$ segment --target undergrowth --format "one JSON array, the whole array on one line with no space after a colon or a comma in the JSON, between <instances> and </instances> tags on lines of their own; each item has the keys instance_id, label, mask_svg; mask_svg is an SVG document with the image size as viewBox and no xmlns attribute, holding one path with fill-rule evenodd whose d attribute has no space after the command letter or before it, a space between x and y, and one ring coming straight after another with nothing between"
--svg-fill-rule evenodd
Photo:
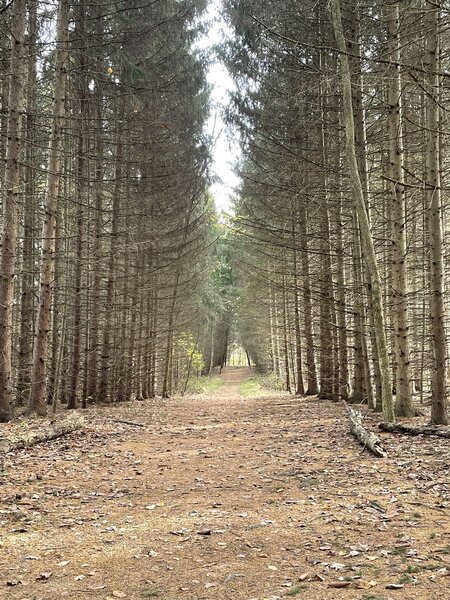
<instances>
[{"instance_id":1,"label":"undergrowth","mask_svg":"<svg viewBox=\"0 0 450 600\"><path fill-rule=\"evenodd\" d=\"M248 397L260 395L264 389L274 391L283 391L283 382L274 372L262 375L254 375L241 382L239 386L239 394Z\"/></svg>"},{"instance_id":2,"label":"undergrowth","mask_svg":"<svg viewBox=\"0 0 450 600\"><path fill-rule=\"evenodd\" d=\"M203 376L190 380L186 392L188 394L199 394L203 393L208 394L213 392L220 388L224 384L224 380L220 377L216 376Z\"/></svg>"}]
</instances>

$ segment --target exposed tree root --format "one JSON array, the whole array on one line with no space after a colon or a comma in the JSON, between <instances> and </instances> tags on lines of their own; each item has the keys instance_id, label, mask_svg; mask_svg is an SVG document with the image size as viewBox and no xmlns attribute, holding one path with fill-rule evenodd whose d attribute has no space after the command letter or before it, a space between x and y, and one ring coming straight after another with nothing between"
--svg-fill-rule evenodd
<instances>
[{"instance_id":1,"label":"exposed tree root","mask_svg":"<svg viewBox=\"0 0 450 600\"><path fill-rule=\"evenodd\" d=\"M387 454L382 445L381 441L373 432L366 430L362 424L362 416L360 412L349 407L346 402L342 401L344 405L351 424L351 432L357 439L362 446L366 448L376 456L379 457L386 457Z\"/></svg>"},{"instance_id":2,"label":"exposed tree root","mask_svg":"<svg viewBox=\"0 0 450 600\"><path fill-rule=\"evenodd\" d=\"M0 437L0 452L9 452L13 450L25 448L40 443L58 438L74 431L82 429L85 423L83 418L79 414L75 413L69 417L41 428L28 431L22 433L18 436L4 437Z\"/></svg>"}]
</instances>

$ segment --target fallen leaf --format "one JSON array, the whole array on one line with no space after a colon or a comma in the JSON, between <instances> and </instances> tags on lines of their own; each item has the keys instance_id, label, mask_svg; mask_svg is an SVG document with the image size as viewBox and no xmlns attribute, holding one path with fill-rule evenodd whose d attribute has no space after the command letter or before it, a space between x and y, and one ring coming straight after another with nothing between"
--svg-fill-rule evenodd
<instances>
[{"instance_id":1,"label":"fallen leaf","mask_svg":"<svg viewBox=\"0 0 450 600\"><path fill-rule=\"evenodd\" d=\"M371 587L372 587L370 582L368 582L360 579L352 582L352 588L361 589L367 589Z\"/></svg>"},{"instance_id":2,"label":"fallen leaf","mask_svg":"<svg viewBox=\"0 0 450 600\"><path fill-rule=\"evenodd\" d=\"M328 587L333 588L345 588L350 586L352 582L348 581L337 581L335 582L330 582L328 583Z\"/></svg>"},{"instance_id":3,"label":"fallen leaf","mask_svg":"<svg viewBox=\"0 0 450 600\"><path fill-rule=\"evenodd\" d=\"M333 563L329 565L330 568L337 571L340 570L344 569L346 566L345 564L339 563Z\"/></svg>"},{"instance_id":4,"label":"fallen leaf","mask_svg":"<svg viewBox=\"0 0 450 600\"><path fill-rule=\"evenodd\" d=\"M240 573L231 573L233 574L229 574L225 579L225 583L235 580L237 578L245 577L245 575Z\"/></svg>"},{"instance_id":5,"label":"fallen leaf","mask_svg":"<svg viewBox=\"0 0 450 600\"><path fill-rule=\"evenodd\" d=\"M365 544L359 543L355 544L357 545L350 546L350 550L356 551L362 553L366 552L369 550L369 546Z\"/></svg>"},{"instance_id":6,"label":"fallen leaf","mask_svg":"<svg viewBox=\"0 0 450 600\"><path fill-rule=\"evenodd\" d=\"M108 586L104 585L91 585L90 587L89 585L87 589L90 591L98 591L106 588Z\"/></svg>"}]
</instances>

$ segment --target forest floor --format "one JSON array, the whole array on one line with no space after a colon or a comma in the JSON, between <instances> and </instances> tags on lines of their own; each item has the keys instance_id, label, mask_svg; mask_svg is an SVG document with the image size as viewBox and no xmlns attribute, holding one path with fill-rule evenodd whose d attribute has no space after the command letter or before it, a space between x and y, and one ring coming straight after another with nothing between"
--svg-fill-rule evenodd
<instances>
[{"instance_id":1,"label":"forest floor","mask_svg":"<svg viewBox=\"0 0 450 600\"><path fill-rule=\"evenodd\" d=\"M389 458L376 459L363 450L349 434L349 425L342 406L314 398L300 399L284 394L240 396L239 384L249 373L244 369L227 369L222 386L207 395L88 409L89 426L83 431L7 455L0 479L0 598L26 600L156 598L163 600L268 599L288 598L373 600L450 598L450 440L412 438L380 433ZM133 420L145 427L116 423L114 419ZM22 425L2 425L1 432ZM368 421L376 429L375 416Z\"/></svg>"}]
</instances>

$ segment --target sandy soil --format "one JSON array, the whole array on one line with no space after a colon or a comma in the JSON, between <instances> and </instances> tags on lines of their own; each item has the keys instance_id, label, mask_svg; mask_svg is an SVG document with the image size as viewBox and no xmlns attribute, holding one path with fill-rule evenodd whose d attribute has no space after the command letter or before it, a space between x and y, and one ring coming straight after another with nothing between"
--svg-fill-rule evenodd
<instances>
[{"instance_id":1,"label":"sandy soil","mask_svg":"<svg viewBox=\"0 0 450 600\"><path fill-rule=\"evenodd\" d=\"M239 382L249 374L246 369L228 369L223 374L226 383L212 395L103 407L88 410L90 424L85 431L7 455L0 479L0 598L25 600L143 598L174 600L245 599L256 600L285 598L383 600L398 599L450 599L450 498L449 481L450 449L448 440L411 438L381 434L389 455L387 459L374 459L352 439L342 406L315 399L299 399L282 394L253 398L239 396ZM133 420L145 427L116 423L114 419Z\"/></svg>"}]
</instances>

